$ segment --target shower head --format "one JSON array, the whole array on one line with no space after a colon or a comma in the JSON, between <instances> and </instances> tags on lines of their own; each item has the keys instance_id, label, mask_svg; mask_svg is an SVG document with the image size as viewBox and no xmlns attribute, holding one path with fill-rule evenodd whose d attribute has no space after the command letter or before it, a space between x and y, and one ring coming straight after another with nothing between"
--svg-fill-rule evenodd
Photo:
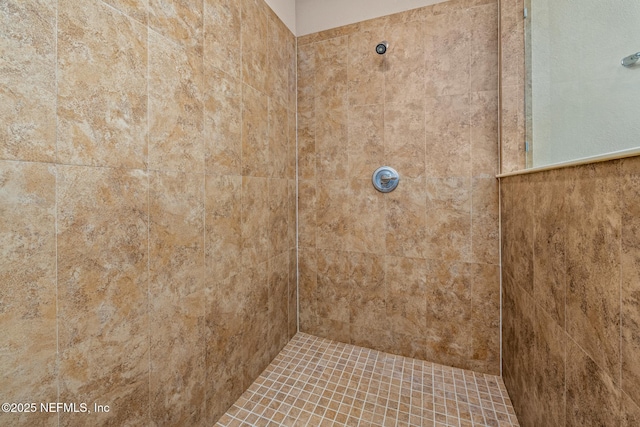
<instances>
[{"instance_id":1,"label":"shower head","mask_svg":"<svg viewBox=\"0 0 640 427\"><path fill-rule=\"evenodd\" d=\"M376 47L376 54L377 52L380 56L381 55L385 54L389 46L387 41L381 41Z\"/></svg>"}]
</instances>

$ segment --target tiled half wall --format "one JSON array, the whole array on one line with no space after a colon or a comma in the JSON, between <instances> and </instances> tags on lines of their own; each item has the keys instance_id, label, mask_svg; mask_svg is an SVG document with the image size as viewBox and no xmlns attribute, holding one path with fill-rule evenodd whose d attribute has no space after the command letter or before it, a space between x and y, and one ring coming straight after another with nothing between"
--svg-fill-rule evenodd
<instances>
[{"instance_id":1,"label":"tiled half wall","mask_svg":"<svg viewBox=\"0 0 640 427\"><path fill-rule=\"evenodd\" d=\"M526 427L551 426L640 426L640 213L640 157L510 177L502 179L503 285L503 377L521 424Z\"/></svg>"},{"instance_id":2,"label":"tiled half wall","mask_svg":"<svg viewBox=\"0 0 640 427\"><path fill-rule=\"evenodd\" d=\"M499 293L498 188L495 176L498 170L498 5L494 0L455 0L298 38L299 289L301 331L344 342L491 374L499 374ZM371 184L372 171L385 164L395 168L402 178L394 193L379 194ZM374 48L383 39L390 43L385 57L376 54Z\"/></svg>"}]
</instances>

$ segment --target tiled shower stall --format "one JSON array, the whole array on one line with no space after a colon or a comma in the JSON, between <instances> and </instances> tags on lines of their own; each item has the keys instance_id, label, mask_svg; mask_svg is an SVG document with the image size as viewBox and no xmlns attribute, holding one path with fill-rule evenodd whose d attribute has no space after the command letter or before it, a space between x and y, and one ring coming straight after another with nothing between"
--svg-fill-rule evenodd
<instances>
[{"instance_id":1,"label":"tiled shower stall","mask_svg":"<svg viewBox=\"0 0 640 427\"><path fill-rule=\"evenodd\" d=\"M227 425L321 425L516 425L507 391L523 426L640 425L639 259L635 199L640 163L633 159L496 180L497 173L521 169L523 68L519 0L453 0L311 34L296 37L263 0L0 0L0 402L85 402L109 405L109 413L0 413L1 425L213 425L220 419ZM394 193L378 193L371 184L371 173L382 164L397 169L402 179ZM281 418L268 400L256 416L251 398L259 394L291 400ZM383 57L373 49L383 39L391 46ZM379 400L384 387L399 400Z\"/></svg>"}]
</instances>

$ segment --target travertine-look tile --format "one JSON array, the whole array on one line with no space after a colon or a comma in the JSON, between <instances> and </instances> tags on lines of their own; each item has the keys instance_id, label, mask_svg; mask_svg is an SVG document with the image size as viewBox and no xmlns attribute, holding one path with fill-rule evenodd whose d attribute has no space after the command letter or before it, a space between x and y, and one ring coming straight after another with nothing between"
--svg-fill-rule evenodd
<instances>
[{"instance_id":1,"label":"travertine-look tile","mask_svg":"<svg viewBox=\"0 0 640 427\"><path fill-rule=\"evenodd\" d=\"M204 136L205 170L206 174L238 175L242 174L241 164L242 158L242 86L239 80L228 76L224 73L205 63L204 121Z\"/></svg>"},{"instance_id":2,"label":"travertine-look tile","mask_svg":"<svg viewBox=\"0 0 640 427\"><path fill-rule=\"evenodd\" d=\"M270 12L268 20L268 56L267 60L269 72L267 76L266 87L266 93L277 102L287 106L289 103L289 65L293 57L288 57L294 53L289 50L289 41L292 35L288 29L277 16L273 16Z\"/></svg>"},{"instance_id":3,"label":"travertine-look tile","mask_svg":"<svg viewBox=\"0 0 640 427\"><path fill-rule=\"evenodd\" d=\"M535 351L533 363L535 375L536 409L536 425L565 425L565 412L567 408L565 399L566 361L566 345L567 336L562 327L557 324L557 320L550 316L539 305L536 309L535 340Z\"/></svg>"},{"instance_id":4,"label":"travertine-look tile","mask_svg":"<svg viewBox=\"0 0 640 427\"><path fill-rule=\"evenodd\" d=\"M385 81L385 77L384 73L388 66L386 57L379 55L375 52L375 42L372 40L379 35L379 31L364 31L356 32L348 36L348 100L350 106L379 105L383 104L385 93L380 89L384 87Z\"/></svg>"},{"instance_id":5,"label":"travertine-look tile","mask_svg":"<svg viewBox=\"0 0 640 427\"><path fill-rule=\"evenodd\" d=\"M288 193L289 189L287 179L268 179L269 212L267 233L269 240L269 249L271 257L288 252L288 222L289 218L288 205Z\"/></svg>"},{"instance_id":6,"label":"travertine-look tile","mask_svg":"<svg viewBox=\"0 0 640 427\"><path fill-rule=\"evenodd\" d=\"M352 339L356 330L371 328L385 329L386 322L385 261L384 256L364 253L354 253L349 253L350 270L348 287L350 291L350 319Z\"/></svg>"},{"instance_id":7,"label":"travertine-look tile","mask_svg":"<svg viewBox=\"0 0 640 427\"><path fill-rule=\"evenodd\" d=\"M524 65L525 58L524 22L522 13L524 6L524 0L513 0L505 2L501 2L500 18L501 22L501 40L502 64L501 77L503 87L523 84L525 77Z\"/></svg>"},{"instance_id":8,"label":"travertine-look tile","mask_svg":"<svg viewBox=\"0 0 640 427\"><path fill-rule=\"evenodd\" d=\"M285 346L288 341L288 292L289 270L289 252L287 251L271 258L268 263L268 327L265 336L269 344L267 351L269 361L273 359L281 349Z\"/></svg>"},{"instance_id":9,"label":"travertine-look tile","mask_svg":"<svg viewBox=\"0 0 640 427\"><path fill-rule=\"evenodd\" d=\"M630 398L624 393L622 393L621 416L621 427L631 427L640 424L640 407Z\"/></svg>"},{"instance_id":10,"label":"travertine-look tile","mask_svg":"<svg viewBox=\"0 0 640 427\"><path fill-rule=\"evenodd\" d=\"M424 22L425 34L425 50L430 53L426 58L426 94L430 96L459 95L467 93L470 87L470 61L460 61L460 57L466 57L472 48L471 33L468 29L475 26L471 24L472 10L467 10L452 10L440 14L427 16Z\"/></svg>"},{"instance_id":11,"label":"travertine-look tile","mask_svg":"<svg viewBox=\"0 0 640 427\"><path fill-rule=\"evenodd\" d=\"M426 288L426 319L427 359L450 366L463 367L469 366L473 343L471 325L472 316L471 297L473 274L472 264L441 261L428 261L426 268L427 277Z\"/></svg>"},{"instance_id":12,"label":"travertine-look tile","mask_svg":"<svg viewBox=\"0 0 640 427\"><path fill-rule=\"evenodd\" d=\"M239 2L232 0L204 0L204 43L203 56L205 62L235 78L240 78L241 60L241 6Z\"/></svg>"},{"instance_id":13,"label":"travertine-look tile","mask_svg":"<svg viewBox=\"0 0 640 427\"><path fill-rule=\"evenodd\" d=\"M428 132L425 128L425 107L424 100L411 103L385 104L384 119L384 153L387 164L393 167L404 176L410 178L422 178L425 174L425 139Z\"/></svg>"},{"instance_id":14,"label":"travertine-look tile","mask_svg":"<svg viewBox=\"0 0 640 427\"><path fill-rule=\"evenodd\" d=\"M205 185L205 235L206 265L207 277L212 279L213 283L220 283L239 270L241 265L242 241L241 224L242 178L238 176L206 176Z\"/></svg>"},{"instance_id":15,"label":"travertine-look tile","mask_svg":"<svg viewBox=\"0 0 640 427\"><path fill-rule=\"evenodd\" d=\"M383 195L386 231L385 241L386 253L391 255L418 258L424 258L426 253L427 218L426 199L423 193L424 181L420 179L402 178L397 187L393 192Z\"/></svg>"},{"instance_id":16,"label":"travertine-look tile","mask_svg":"<svg viewBox=\"0 0 640 427\"><path fill-rule=\"evenodd\" d=\"M316 248L317 206L316 200L317 194L316 181L304 180L298 180L298 192L297 196L298 200L298 245L302 248Z\"/></svg>"},{"instance_id":17,"label":"travertine-look tile","mask_svg":"<svg viewBox=\"0 0 640 427\"><path fill-rule=\"evenodd\" d=\"M242 177L241 224L242 250L242 262L244 266L253 265L264 262L269 258L269 236L268 232L269 220L269 201L268 182L267 178Z\"/></svg>"},{"instance_id":18,"label":"travertine-look tile","mask_svg":"<svg viewBox=\"0 0 640 427\"><path fill-rule=\"evenodd\" d=\"M498 51L498 4L495 0L483 5L470 9L471 16L470 18L473 25L470 32L471 58L469 62L471 91L478 91L497 90L499 82L498 63L499 56Z\"/></svg>"},{"instance_id":19,"label":"travertine-look tile","mask_svg":"<svg viewBox=\"0 0 640 427\"><path fill-rule=\"evenodd\" d=\"M262 0L240 0L242 21L241 19L242 74L243 82L264 93L266 89L268 69L268 16L266 12L267 6Z\"/></svg>"},{"instance_id":20,"label":"travertine-look tile","mask_svg":"<svg viewBox=\"0 0 640 427\"><path fill-rule=\"evenodd\" d=\"M350 199L350 190L348 182L335 180L322 180L323 185L316 185L316 201L315 199L317 228L316 229L316 248L323 249L346 250L350 233L349 225L351 221L349 209Z\"/></svg>"},{"instance_id":21,"label":"travertine-look tile","mask_svg":"<svg viewBox=\"0 0 640 427\"><path fill-rule=\"evenodd\" d=\"M581 166L570 171L567 180L567 227L566 254L567 276L566 313L567 331L595 362L600 366L618 383L620 368L620 316L621 216L619 204L617 178L620 164L614 161L606 164Z\"/></svg>"},{"instance_id":22,"label":"travertine-look tile","mask_svg":"<svg viewBox=\"0 0 640 427\"><path fill-rule=\"evenodd\" d=\"M175 44L154 32L150 32L149 39L149 168L153 170L174 171L200 173L204 172L204 139L203 130L204 110L202 98L203 69L202 58L185 48Z\"/></svg>"},{"instance_id":23,"label":"travertine-look tile","mask_svg":"<svg viewBox=\"0 0 640 427\"><path fill-rule=\"evenodd\" d=\"M292 247L289 252L289 266L288 289L288 338L291 339L298 331L299 318L298 301L298 297L299 293L298 288L298 263L297 261L298 253L295 247Z\"/></svg>"},{"instance_id":24,"label":"travertine-look tile","mask_svg":"<svg viewBox=\"0 0 640 427\"><path fill-rule=\"evenodd\" d=\"M405 257L396 257L386 256L385 261L385 274L387 318L391 332L417 336L424 335L427 327L427 304L426 300L427 290L427 264L425 260Z\"/></svg>"},{"instance_id":25,"label":"travertine-look tile","mask_svg":"<svg viewBox=\"0 0 640 427\"><path fill-rule=\"evenodd\" d=\"M414 21L395 25L385 32L387 39L393 44L383 58L385 68L384 77L385 103L405 103L413 101L420 101L424 97L426 81L426 72L425 63L426 57L425 40L422 21ZM375 54L369 45L367 51L370 54ZM371 87L372 92L379 88Z\"/></svg>"},{"instance_id":26,"label":"travertine-look tile","mask_svg":"<svg viewBox=\"0 0 640 427\"><path fill-rule=\"evenodd\" d=\"M266 177L271 176L269 165L269 137L268 133L269 115L269 101L266 95L254 89L248 85L244 84L242 89L242 174L257 177Z\"/></svg>"},{"instance_id":27,"label":"travertine-look tile","mask_svg":"<svg viewBox=\"0 0 640 427\"><path fill-rule=\"evenodd\" d=\"M246 289L246 283L241 283L239 275L234 274L224 280L208 281L207 286L206 311L206 375L207 381L210 385L206 392L206 402L208 421L215 422L242 393L249 383L244 383L247 358L246 351L243 346L243 327L248 316Z\"/></svg>"},{"instance_id":28,"label":"travertine-look tile","mask_svg":"<svg viewBox=\"0 0 640 427\"><path fill-rule=\"evenodd\" d=\"M566 271L565 257L566 253L566 211L565 196L566 188L565 181L560 172L553 172L544 173L533 181L532 188L534 195L534 208L535 212L534 223L534 258L534 296L539 303L558 324L564 327L565 317Z\"/></svg>"},{"instance_id":29,"label":"travertine-look tile","mask_svg":"<svg viewBox=\"0 0 640 427\"><path fill-rule=\"evenodd\" d=\"M298 274L299 303L300 301L299 312L300 331L309 333L314 332L317 318L317 295L316 297L318 269L317 268L317 254L315 249L299 248L298 255L299 259Z\"/></svg>"},{"instance_id":30,"label":"travertine-look tile","mask_svg":"<svg viewBox=\"0 0 640 427\"><path fill-rule=\"evenodd\" d=\"M569 339L567 345L566 384L566 426L583 426L587 425L616 426L620 425L620 411L621 395L612 378L593 361L573 340Z\"/></svg>"},{"instance_id":31,"label":"travertine-look tile","mask_svg":"<svg viewBox=\"0 0 640 427\"><path fill-rule=\"evenodd\" d=\"M0 161L0 252L3 260L0 264L0 299L2 303L0 319L4 331L0 340L0 364L3 368L0 380L3 385L3 397L6 402L57 401L56 282L55 190L56 180L56 167L43 164ZM57 425L57 417L44 413L7 413L0 415L2 422L11 425Z\"/></svg>"},{"instance_id":32,"label":"travertine-look tile","mask_svg":"<svg viewBox=\"0 0 640 427\"><path fill-rule=\"evenodd\" d=\"M366 179L370 179L377 165L381 165L385 162L384 151L384 105L374 105L354 106L349 108L348 127L348 178Z\"/></svg>"},{"instance_id":33,"label":"travertine-look tile","mask_svg":"<svg viewBox=\"0 0 640 427\"><path fill-rule=\"evenodd\" d=\"M472 177L493 177L497 174L499 165L498 158L499 147L498 134L498 95L497 91L488 91L484 92L473 92L470 96L470 117L471 139L471 151Z\"/></svg>"},{"instance_id":34,"label":"travertine-look tile","mask_svg":"<svg viewBox=\"0 0 640 427\"><path fill-rule=\"evenodd\" d=\"M268 172L270 176L276 179L286 179L288 170L289 131L288 114L286 106L270 98L268 112L268 145L269 167Z\"/></svg>"},{"instance_id":35,"label":"travertine-look tile","mask_svg":"<svg viewBox=\"0 0 640 427\"><path fill-rule=\"evenodd\" d=\"M342 322L348 325L350 320L350 264L348 254L344 252L325 250L317 250L317 286L316 290L317 296L317 308L318 316L322 318Z\"/></svg>"},{"instance_id":36,"label":"travertine-look tile","mask_svg":"<svg viewBox=\"0 0 640 427\"><path fill-rule=\"evenodd\" d=\"M472 344L472 351L470 368L475 371L490 373L497 376L500 372L501 359L500 348L500 323L501 319L500 312L500 267L496 265L472 264L470 267L472 272L471 295L471 322L473 331Z\"/></svg>"},{"instance_id":37,"label":"travertine-look tile","mask_svg":"<svg viewBox=\"0 0 640 427\"><path fill-rule=\"evenodd\" d=\"M426 99L426 175L432 177L463 176L469 176L471 169L470 111L469 104L469 95L462 95L446 96Z\"/></svg>"},{"instance_id":38,"label":"travertine-look tile","mask_svg":"<svg viewBox=\"0 0 640 427\"><path fill-rule=\"evenodd\" d=\"M535 425L535 388L530 382L534 377L533 363L535 352L535 304L529 294L519 286L519 282L503 273L503 305L502 309L503 317L502 329L503 349L503 373L506 386L513 394L513 402L520 421L525 425Z\"/></svg>"},{"instance_id":39,"label":"travertine-look tile","mask_svg":"<svg viewBox=\"0 0 640 427\"><path fill-rule=\"evenodd\" d=\"M150 177L149 239L150 245L149 263L150 281L150 322L154 327L150 329L151 356L150 364L151 419L158 424L198 424L203 417L205 389L201 379L205 374L204 307L204 175L194 174L151 172Z\"/></svg>"},{"instance_id":40,"label":"travertine-look tile","mask_svg":"<svg viewBox=\"0 0 640 427\"><path fill-rule=\"evenodd\" d=\"M148 179L145 172L79 166L58 166L58 262L58 333L60 357L59 378L60 400L67 402L94 402L109 405L111 409L109 413L91 414L95 423L131 424L143 423L148 419L149 393L148 252L148 207L147 203ZM61 425L86 425L85 414L64 413L59 416Z\"/></svg>"},{"instance_id":41,"label":"travertine-look tile","mask_svg":"<svg viewBox=\"0 0 640 427\"><path fill-rule=\"evenodd\" d=\"M25 2L11 0L3 3L0 18L0 43L2 47L2 58L0 62L0 96L3 100L0 107L0 159L8 159L51 162L55 160L56 148L56 1L44 0Z\"/></svg>"},{"instance_id":42,"label":"travertine-look tile","mask_svg":"<svg viewBox=\"0 0 640 427\"><path fill-rule=\"evenodd\" d=\"M149 0L149 27L173 41L191 49L195 50L197 55L202 55L203 32L203 0Z\"/></svg>"},{"instance_id":43,"label":"travertine-look tile","mask_svg":"<svg viewBox=\"0 0 640 427\"><path fill-rule=\"evenodd\" d=\"M351 251L381 254L385 253L385 231L383 226L385 219L383 214L384 204L383 194L377 191L373 186L370 179L363 180L352 179L349 184L348 198L343 206L345 209L344 213L347 221L348 232L346 241L347 245L347 250ZM379 218L375 213L380 214Z\"/></svg>"},{"instance_id":44,"label":"travertine-look tile","mask_svg":"<svg viewBox=\"0 0 640 427\"><path fill-rule=\"evenodd\" d=\"M474 262L499 265L499 198L498 181L492 177L490 178L474 178L472 182L472 213L471 217L472 227L471 245L472 259Z\"/></svg>"},{"instance_id":45,"label":"travertine-look tile","mask_svg":"<svg viewBox=\"0 0 640 427\"><path fill-rule=\"evenodd\" d=\"M124 14L146 25L148 22L149 5L149 0L103 0L108 4L119 10Z\"/></svg>"},{"instance_id":46,"label":"travertine-look tile","mask_svg":"<svg viewBox=\"0 0 640 427\"><path fill-rule=\"evenodd\" d=\"M503 79L501 97L501 134L500 169L501 173L505 173L517 171L525 169L526 165L525 138L526 140L525 127L525 121L524 84L506 86Z\"/></svg>"},{"instance_id":47,"label":"travertine-look tile","mask_svg":"<svg viewBox=\"0 0 640 427\"><path fill-rule=\"evenodd\" d=\"M621 326L622 330L621 339L621 387L636 403L640 402L640 391L638 387L640 380L640 329L640 230L640 210L637 202L639 193L638 186L640 179L640 158L635 157L621 161L621 186L620 190L621 202L621 219L622 223L621 236L622 241L621 268L622 279L621 286Z\"/></svg>"},{"instance_id":48,"label":"travertine-look tile","mask_svg":"<svg viewBox=\"0 0 640 427\"><path fill-rule=\"evenodd\" d=\"M147 161L147 28L100 2L61 0L58 4L58 99L58 133L57 146L59 162L69 164L140 168L146 168Z\"/></svg>"},{"instance_id":49,"label":"travertine-look tile","mask_svg":"<svg viewBox=\"0 0 640 427\"><path fill-rule=\"evenodd\" d=\"M526 291L533 295L533 257L534 235L534 216L531 208L534 204L534 193L528 189L526 178L518 176L502 182L502 205L501 209L502 225L502 253L503 277L508 276L517 280L518 284Z\"/></svg>"}]
</instances>

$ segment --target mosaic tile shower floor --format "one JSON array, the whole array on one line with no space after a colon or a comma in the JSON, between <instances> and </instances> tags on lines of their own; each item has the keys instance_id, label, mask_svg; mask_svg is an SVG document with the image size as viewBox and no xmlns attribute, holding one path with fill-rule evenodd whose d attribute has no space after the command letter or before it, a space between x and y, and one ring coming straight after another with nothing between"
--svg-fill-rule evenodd
<instances>
[{"instance_id":1,"label":"mosaic tile shower floor","mask_svg":"<svg viewBox=\"0 0 640 427\"><path fill-rule=\"evenodd\" d=\"M279 354L269 366L217 423L216 427L255 426L450 426L490 426L494 427L519 426L515 413L501 378L394 355L298 333Z\"/></svg>"}]
</instances>

